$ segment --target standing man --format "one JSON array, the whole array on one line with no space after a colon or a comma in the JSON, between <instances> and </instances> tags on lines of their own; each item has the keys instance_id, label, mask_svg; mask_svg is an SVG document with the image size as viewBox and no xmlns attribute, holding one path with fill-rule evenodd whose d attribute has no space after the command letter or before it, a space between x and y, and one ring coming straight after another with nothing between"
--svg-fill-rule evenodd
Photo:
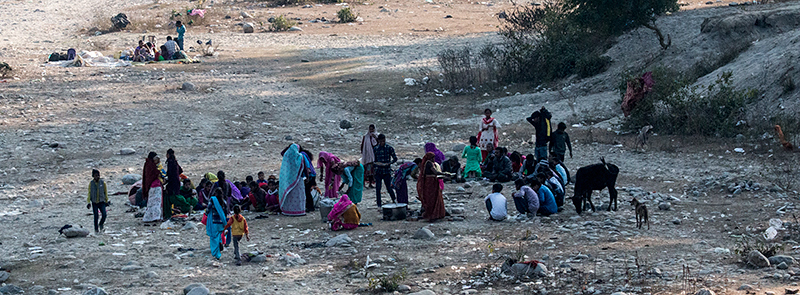
<instances>
[{"instance_id":1,"label":"standing man","mask_svg":"<svg viewBox=\"0 0 800 295\"><path fill-rule=\"evenodd\" d=\"M391 180L392 176L391 165L397 162L398 159L392 146L386 144L386 138L384 134L377 135L377 144L374 148L375 163L374 161L375 171L376 191L377 205L379 208L382 206L381 195L382 181L386 188L393 202L395 201L395 195L391 185Z\"/></svg>"},{"instance_id":2,"label":"standing man","mask_svg":"<svg viewBox=\"0 0 800 295\"><path fill-rule=\"evenodd\" d=\"M531 116L525 119L535 128L536 139L535 137L535 157L537 162L543 159L547 159L548 148L548 144L550 140L551 132L550 122L551 116L548 110L542 107L541 110L533 112Z\"/></svg>"},{"instance_id":3,"label":"standing man","mask_svg":"<svg viewBox=\"0 0 800 295\"><path fill-rule=\"evenodd\" d=\"M175 40L181 51L185 50L184 49L184 35L186 31L186 29L184 25L183 25L181 21L176 21L176 31L178 34L177 38Z\"/></svg>"},{"instance_id":4,"label":"standing man","mask_svg":"<svg viewBox=\"0 0 800 295\"><path fill-rule=\"evenodd\" d=\"M375 125L369 125L368 132L363 136L361 145L361 149L362 155L361 162L363 165L365 170L364 175L366 184L367 182L371 189L375 181L374 176L374 167L375 157L373 147L377 145L377 134L375 129Z\"/></svg>"},{"instance_id":5,"label":"standing man","mask_svg":"<svg viewBox=\"0 0 800 295\"><path fill-rule=\"evenodd\" d=\"M87 202L87 209L93 210L95 234L103 230L104 224L107 214L106 207L108 203L108 197L107 188L103 180L101 179L99 170L93 169L92 172L92 176L93 180L89 183ZM98 222L99 215L103 215L102 216Z\"/></svg>"}]
</instances>

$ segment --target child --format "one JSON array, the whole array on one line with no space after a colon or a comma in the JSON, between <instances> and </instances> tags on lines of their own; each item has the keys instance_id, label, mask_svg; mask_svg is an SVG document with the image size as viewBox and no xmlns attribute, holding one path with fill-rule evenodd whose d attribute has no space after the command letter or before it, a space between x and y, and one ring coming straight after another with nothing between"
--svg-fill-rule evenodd
<instances>
[{"instance_id":1,"label":"child","mask_svg":"<svg viewBox=\"0 0 800 295\"><path fill-rule=\"evenodd\" d=\"M246 219L241 215L241 207L237 205L233 209L234 215L229 219L225 229L230 228L233 238L235 260L237 266L241 265L241 260L239 250L239 242L242 238L243 235L246 236L248 242L250 240L249 235L249 231Z\"/></svg>"},{"instance_id":2,"label":"child","mask_svg":"<svg viewBox=\"0 0 800 295\"><path fill-rule=\"evenodd\" d=\"M539 199L537 193L528 185L526 185L525 180L521 179L515 180L515 184L517 191L513 195L515 206L520 214L526 214L528 218L534 217L536 213L539 209Z\"/></svg>"},{"instance_id":3,"label":"child","mask_svg":"<svg viewBox=\"0 0 800 295\"><path fill-rule=\"evenodd\" d=\"M507 213L506 198L500 193L503 188L502 184L497 183L493 185L492 194L489 194L485 199L486 206L489 213L489 220L498 221L504 221L507 217Z\"/></svg>"},{"instance_id":4,"label":"child","mask_svg":"<svg viewBox=\"0 0 800 295\"><path fill-rule=\"evenodd\" d=\"M554 214L558 212L558 207L556 203L555 199L551 191L538 180L535 179L531 181L531 188L536 191L539 197L539 203L540 205L537 213L543 216L548 216Z\"/></svg>"},{"instance_id":5,"label":"child","mask_svg":"<svg viewBox=\"0 0 800 295\"><path fill-rule=\"evenodd\" d=\"M100 177L100 172L96 169L92 169L92 176L93 180L89 183L87 202L87 209L91 209L93 211L94 219L94 225L95 233L98 233L103 230L104 224L107 214L106 207L109 201L108 197L107 188L104 182ZM98 224L99 213L103 215Z\"/></svg>"},{"instance_id":6,"label":"child","mask_svg":"<svg viewBox=\"0 0 800 295\"><path fill-rule=\"evenodd\" d=\"M254 211L258 212L262 212L266 211L266 198L267 192L259 186L255 181L251 181L249 184L251 191L250 196L251 194L251 201L254 206Z\"/></svg>"},{"instance_id":7,"label":"child","mask_svg":"<svg viewBox=\"0 0 800 295\"><path fill-rule=\"evenodd\" d=\"M257 184L260 186L267 183L267 181L265 178L265 173L262 171L261 171L257 173L258 181L257 179Z\"/></svg>"},{"instance_id":8,"label":"child","mask_svg":"<svg viewBox=\"0 0 800 295\"><path fill-rule=\"evenodd\" d=\"M278 192L279 194L279 181L272 174L268 180L267 189L266 204L267 208L277 212L281 211L280 210Z\"/></svg>"},{"instance_id":9,"label":"child","mask_svg":"<svg viewBox=\"0 0 800 295\"><path fill-rule=\"evenodd\" d=\"M571 144L569 136L566 132L566 125L564 122L560 122L557 127L556 131L552 133L552 138L550 142L549 147L551 154L555 155L560 162L564 161L567 148L569 149L570 157L573 157Z\"/></svg>"}]
</instances>

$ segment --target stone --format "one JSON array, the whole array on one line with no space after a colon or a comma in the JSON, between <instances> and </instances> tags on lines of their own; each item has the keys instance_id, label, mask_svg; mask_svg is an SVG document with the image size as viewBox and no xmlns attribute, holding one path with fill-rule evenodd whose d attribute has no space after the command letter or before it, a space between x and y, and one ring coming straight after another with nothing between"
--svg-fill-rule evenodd
<instances>
[{"instance_id":1,"label":"stone","mask_svg":"<svg viewBox=\"0 0 800 295\"><path fill-rule=\"evenodd\" d=\"M776 255L768 258L769 261L771 265L777 265L782 263L786 263L789 266L796 264L796 260L793 257L785 255Z\"/></svg>"},{"instance_id":2,"label":"stone","mask_svg":"<svg viewBox=\"0 0 800 295\"><path fill-rule=\"evenodd\" d=\"M144 277L148 279L155 279L159 278L159 276L155 271L151 271L146 274L145 275Z\"/></svg>"},{"instance_id":3,"label":"stone","mask_svg":"<svg viewBox=\"0 0 800 295\"><path fill-rule=\"evenodd\" d=\"M421 229L417 230L414 236L414 239L425 239L427 240L432 239L436 236L427 228L419 228Z\"/></svg>"},{"instance_id":4,"label":"stone","mask_svg":"<svg viewBox=\"0 0 800 295\"><path fill-rule=\"evenodd\" d=\"M88 229L72 227L62 231L62 235L63 234L68 238L85 237L89 235L89 231Z\"/></svg>"},{"instance_id":5,"label":"stone","mask_svg":"<svg viewBox=\"0 0 800 295\"><path fill-rule=\"evenodd\" d=\"M755 289L750 285L746 284L742 284L737 290L744 291L751 291Z\"/></svg>"},{"instance_id":6,"label":"stone","mask_svg":"<svg viewBox=\"0 0 800 295\"><path fill-rule=\"evenodd\" d=\"M548 271L546 266L545 264L540 262L541 263L538 263L534 270L534 274L540 276L546 276Z\"/></svg>"},{"instance_id":7,"label":"stone","mask_svg":"<svg viewBox=\"0 0 800 295\"><path fill-rule=\"evenodd\" d=\"M405 293L405 292L409 292L411 291L411 287L410 286L401 284L402 285L398 285L397 290L397 291Z\"/></svg>"},{"instance_id":8,"label":"stone","mask_svg":"<svg viewBox=\"0 0 800 295\"><path fill-rule=\"evenodd\" d=\"M253 18L253 16L248 13L249 12L243 11L241 12L240 13L241 17L246 19L247 18Z\"/></svg>"},{"instance_id":9,"label":"stone","mask_svg":"<svg viewBox=\"0 0 800 295\"><path fill-rule=\"evenodd\" d=\"M265 262L267 257L263 254L259 254L251 258L250 262L254 263L258 263Z\"/></svg>"},{"instance_id":10,"label":"stone","mask_svg":"<svg viewBox=\"0 0 800 295\"><path fill-rule=\"evenodd\" d=\"M348 129L352 128L352 123L347 120L341 120L339 123L339 128L342 129Z\"/></svg>"},{"instance_id":11,"label":"stone","mask_svg":"<svg viewBox=\"0 0 800 295\"><path fill-rule=\"evenodd\" d=\"M253 33L254 31L254 27L252 23L244 23L242 26L244 34L245 33Z\"/></svg>"},{"instance_id":12,"label":"stone","mask_svg":"<svg viewBox=\"0 0 800 295\"><path fill-rule=\"evenodd\" d=\"M200 286L200 287L195 288L185 294L187 295L208 295L210 294L210 290L204 286Z\"/></svg>"},{"instance_id":13,"label":"stone","mask_svg":"<svg viewBox=\"0 0 800 295\"><path fill-rule=\"evenodd\" d=\"M306 263L307 262L298 255L290 252L285 255L281 256L280 260L284 262L288 266L296 266L306 264Z\"/></svg>"},{"instance_id":14,"label":"stone","mask_svg":"<svg viewBox=\"0 0 800 295\"><path fill-rule=\"evenodd\" d=\"M464 214L465 211L464 208L452 208L451 210L451 214Z\"/></svg>"},{"instance_id":15,"label":"stone","mask_svg":"<svg viewBox=\"0 0 800 295\"><path fill-rule=\"evenodd\" d=\"M681 220L678 218L674 218L672 221L672 223L676 225L680 225L681 224Z\"/></svg>"},{"instance_id":16,"label":"stone","mask_svg":"<svg viewBox=\"0 0 800 295\"><path fill-rule=\"evenodd\" d=\"M325 244L326 247L333 247L338 246L349 245L352 241L352 239L346 234L341 234L327 241Z\"/></svg>"},{"instance_id":17,"label":"stone","mask_svg":"<svg viewBox=\"0 0 800 295\"><path fill-rule=\"evenodd\" d=\"M782 262L780 263L775 267L778 269L779 269L783 270L788 269L789 266L788 266L786 262Z\"/></svg>"},{"instance_id":18,"label":"stone","mask_svg":"<svg viewBox=\"0 0 800 295\"><path fill-rule=\"evenodd\" d=\"M195 230L197 229L197 225L195 222L189 221L181 228L182 231L191 230Z\"/></svg>"},{"instance_id":19,"label":"stone","mask_svg":"<svg viewBox=\"0 0 800 295\"><path fill-rule=\"evenodd\" d=\"M284 137L284 140L288 140L287 141L293 140L293 137L288 135Z\"/></svg>"},{"instance_id":20,"label":"stone","mask_svg":"<svg viewBox=\"0 0 800 295\"><path fill-rule=\"evenodd\" d=\"M180 89L184 91L195 91L196 87L193 83L189 82L184 82L181 87Z\"/></svg>"},{"instance_id":21,"label":"stone","mask_svg":"<svg viewBox=\"0 0 800 295\"><path fill-rule=\"evenodd\" d=\"M436 295L436 293L430 290L423 290L421 291L407 294L410 295Z\"/></svg>"},{"instance_id":22,"label":"stone","mask_svg":"<svg viewBox=\"0 0 800 295\"><path fill-rule=\"evenodd\" d=\"M108 295L108 294L103 288L97 287L92 287L83 293L83 295Z\"/></svg>"},{"instance_id":23,"label":"stone","mask_svg":"<svg viewBox=\"0 0 800 295\"><path fill-rule=\"evenodd\" d=\"M535 274L535 268L533 268L528 264L520 263L516 263L511 266L510 270L512 275L519 276L531 276Z\"/></svg>"},{"instance_id":24,"label":"stone","mask_svg":"<svg viewBox=\"0 0 800 295\"><path fill-rule=\"evenodd\" d=\"M7 285L0 287L0 294L6 295L9 294L20 294L24 293L24 290L16 286L11 284L7 284Z\"/></svg>"},{"instance_id":25,"label":"stone","mask_svg":"<svg viewBox=\"0 0 800 295\"><path fill-rule=\"evenodd\" d=\"M6 271L0 271L0 283L2 283L8 280L10 276L10 273Z\"/></svg>"},{"instance_id":26,"label":"stone","mask_svg":"<svg viewBox=\"0 0 800 295\"><path fill-rule=\"evenodd\" d=\"M126 265L121 268L122 271L132 271L141 270L142 268L141 266L137 265Z\"/></svg>"},{"instance_id":27,"label":"stone","mask_svg":"<svg viewBox=\"0 0 800 295\"><path fill-rule=\"evenodd\" d=\"M756 250L753 250L748 253L747 258L747 263L757 268L769 267L770 266L770 262L769 261L763 254Z\"/></svg>"},{"instance_id":28,"label":"stone","mask_svg":"<svg viewBox=\"0 0 800 295\"><path fill-rule=\"evenodd\" d=\"M130 148L124 148L120 150L119 154L122 155L131 155L136 153L136 151L134 149Z\"/></svg>"},{"instance_id":29,"label":"stone","mask_svg":"<svg viewBox=\"0 0 800 295\"><path fill-rule=\"evenodd\" d=\"M290 27L288 31L304 31L299 27L295 26L291 26L293 27Z\"/></svg>"},{"instance_id":30,"label":"stone","mask_svg":"<svg viewBox=\"0 0 800 295\"><path fill-rule=\"evenodd\" d=\"M139 174L127 174L123 176L121 180L124 185L132 185L141 179L141 175Z\"/></svg>"},{"instance_id":31,"label":"stone","mask_svg":"<svg viewBox=\"0 0 800 295\"><path fill-rule=\"evenodd\" d=\"M185 295L189 293L191 291L196 288L201 288L199 287L205 288L205 286L203 284L199 283L194 283L187 286L183 289L183 294Z\"/></svg>"},{"instance_id":32,"label":"stone","mask_svg":"<svg viewBox=\"0 0 800 295\"><path fill-rule=\"evenodd\" d=\"M464 143L460 144L456 144L452 147L452 151L457 152L462 152L463 150L466 146L466 144L462 144Z\"/></svg>"},{"instance_id":33,"label":"stone","mask_svg":"<svg viewBox=\"0 0 800 295\"><path fill-rule=\"evenodd\" d=\"M694 294L697 295L716 295L715 292L712 291L707 289L700 289Z\"/></svg>"},{"instance_id":34,"label":"stone","mask_svg":"<svg viewBox=\"0 0 800 295\"><path fill-rule=\"evenodd\" d=\"M667 211L671 209L671 204L668 202L664 202L658 205L659 210Z\"/></svg>"}]
</instances>

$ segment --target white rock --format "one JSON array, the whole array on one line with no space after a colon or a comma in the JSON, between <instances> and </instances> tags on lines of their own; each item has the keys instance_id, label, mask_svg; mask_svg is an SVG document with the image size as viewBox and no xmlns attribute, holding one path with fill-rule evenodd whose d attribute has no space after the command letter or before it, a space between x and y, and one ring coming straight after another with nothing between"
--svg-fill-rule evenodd
<instances>
[{"instance_id":1,"label":"white rock","mask_svg":"<svg viewBox=\"0 0 800 295\"><path fill-rule=\"evenodd\" d=\"M304 31L299 27L295 26L291 26L293 27L290 27L288 31Z\"/></svg>"},{"instance_id":2,"label":"white rock","mask_svg":"<svg viewBox=\"0 0 800 295\"><path fill-rule=\"evenodd\" d=\"M414 238L415 239L432 239L436 236L427 228L421 228L415 233Z\"/></svg>"},{"instance_id":3,"label":"white rock","mask_svg":"<svg viewBox=\"0 0 800 295\"><path fill-rule=\"evenodd\" d=\"M252 23L244 23L242 26L244 34L245 33L253 33L254 31L254 27Z\"/></svg>"},{"instance_id":4,"label":"white rock","mask_svg":"<svg viewBox=\"0 0 800 295\"><path fill-rule=\"evenodd\" d=\"M763 254L756 250L753 250L748 253L747 258L747 262L751 265L757 268L769 267L770 266L770 262L769 261Z\"/></svg>"},{"instance_id":5,"label":"white rock","mask_svg":"<svg viewBox=\"0 0 800 295\"><path fill-rule=\"evenodd\" d=\"M130 148L124 148L120 150L119 154L122 155L131 155L136 153L136 151L134 149Z\"/></svg>"},{"instance_id":6,"label":"white rock","mask_svg":"<svg viewBox=\"0 0 800 295\"><path fill-rule=\"evenodd\" d=\"M353 240L346 234L341 234L327 241L325 244L326 247L332 247L346 245L350 244Z\"/></svg>"},{"instance_id":7,"label":"white rock","mask_svg":"<svg viewBox=\"0 0 800 295\"><path fill-rule=\"evenodd\" d=\"M716 295L715 292L712 291L707 289L700 289L694 294L697 295Z\"/></svg>"}]
</instances>

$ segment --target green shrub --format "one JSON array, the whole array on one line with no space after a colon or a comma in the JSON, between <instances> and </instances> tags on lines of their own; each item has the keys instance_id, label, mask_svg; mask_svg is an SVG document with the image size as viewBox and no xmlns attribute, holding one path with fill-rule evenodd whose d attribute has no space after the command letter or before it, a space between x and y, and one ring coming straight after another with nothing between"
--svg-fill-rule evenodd
<instances>
[{"instance_id":1,"label":"green shrub","mask_svg":"<svg viewBox=\"0 0 800 295\"><path fill-rule=\"evenodd\" d=\"M11 74L11 72L14 70L8 64L4 62L0 62L0 77L6 77Z\"/></svg>"},{"instance_id":2,"label":"green shrub","mask_svg":"<svg viewBox=\"0 0 800 295\"><path fill-rule=\"evenodd\" d=\"M582 78L590 77L604 72L607 68L611 61L610 57L604 56L594 55L590 55L578 60L575 67L578 75Z\"/></svg>"},{"instance_id":3,"label":"green shrub","mask_svg":"<svg viewBox=\"0 0 800 295\"><path fill-rule=\"evenodd\" d=\"M339 22L342 23L346 23L355 22L358 16L354 14L350 7L346 7L341 9L337 12L337 17L339 18Z\"/></svg>"},{"instance_id":4,"label":"green shrub","mask_svg":"<svg viewBox=\"0 0 800 295\"><path fill-rule=\"evenodd\" d=\"M653 76L655 83L653 88L637 105L623 123L623 128L634 131L646 125L652 125L657 132L664 134L717 136L724 137L732 137L745 131L747 125L745 119L745 106L754 101L757 95L756 90L735 90L730 79L733 74L729 72L723 73L713 84L703 87L691 87L685 78L673 72L662 70L653 70ZM623 87L619 87L624 95Z\"/></svg>"},{"instance_id":5,"label":"green shrub","mask_svg":"<svg viewBox=\"0 0 800 295\"><path fill-rule=\"evenodd\" d=\"M296 22L292 20L288 19L283 15L280 15L274 19L270 27L271 31L286 31L290 29L291 27L296 25Z\"/></svg>"}]
</instances>

